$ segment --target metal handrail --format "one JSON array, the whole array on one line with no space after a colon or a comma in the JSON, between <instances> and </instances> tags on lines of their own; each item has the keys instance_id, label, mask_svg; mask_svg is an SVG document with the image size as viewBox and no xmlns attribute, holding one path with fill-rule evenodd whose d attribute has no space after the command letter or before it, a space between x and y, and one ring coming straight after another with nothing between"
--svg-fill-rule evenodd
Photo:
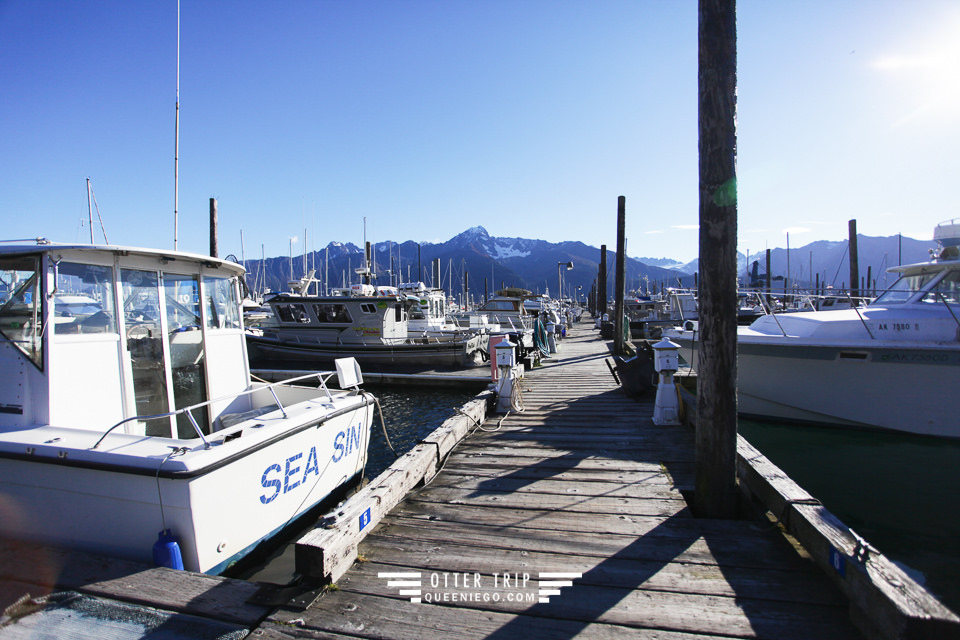
<instances>
[{"instance_id":1,"label":"metal handrail","mask_svg":"<svg viewBox=\"0 0 960 640\"><path fill-rule=\"evenodd\" d=\"M870 330L865 320L860 312L859 306L855 304L853 299L848 292L847 297L849 301L851 306L855 311L864 327L871 339L875 340L876 338Z\"/></svg>"},{"instance_id":2,"label":"metal handrail","mask_svg":"<svg viewBox=\"0 0 960 640\"><path fill-rule=\"evenodd\" d=\"M264 387L258 387L241 392L212 399L170 412L160 414L143 416L139 415L122 420L109 428L103 434L90 449L96 449L110 433L118 427L128 422L138 420L144 421L162 418L167 418L185 413L206 448L211 448L209 442L205 437L193 416L192 410L225 400L234 399L266 389L271 393L284 418L288 417L285 408L273 388L279 385L285 385L316 376L320 382L320 386L327 395L328 399L334 400L326 384L327 380L337 372L313 372L304 375L268 384Z\"/></svg>"},{"instance_id":3,"label":"metal handrail","mask_svg":"<svg viewBox=\"0 0 960 640\"><path fill-rule=\"evenodd\" d=\"M945 307L947 308L954 320L960 328L960 320L958 320L957 316L954 312L952 308L949 304L942 292L938 291L937 290L936 294L939 299L943 302Z\"/></svg>"}]
</instances>

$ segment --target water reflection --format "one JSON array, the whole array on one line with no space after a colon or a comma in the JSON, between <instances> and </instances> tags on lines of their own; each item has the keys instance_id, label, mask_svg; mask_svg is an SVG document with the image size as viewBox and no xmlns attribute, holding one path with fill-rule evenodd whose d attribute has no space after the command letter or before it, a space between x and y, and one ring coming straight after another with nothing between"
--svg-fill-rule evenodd
<instances>
[{"instance_id":1,"label":"water reflection","mask_svg":"<svg viewBox=\"0 0 960 640\"><path fill-rule=\"evenodd\" d=\"M911 574L939 596L946 606L960 612L960 504L955 496L956 487L960 485L960 442L890 433L882 433L835 428L764 423L740 419L739 431L756 447L851 528L894 561L907 566Z\"/></svg>"}]
</instances>

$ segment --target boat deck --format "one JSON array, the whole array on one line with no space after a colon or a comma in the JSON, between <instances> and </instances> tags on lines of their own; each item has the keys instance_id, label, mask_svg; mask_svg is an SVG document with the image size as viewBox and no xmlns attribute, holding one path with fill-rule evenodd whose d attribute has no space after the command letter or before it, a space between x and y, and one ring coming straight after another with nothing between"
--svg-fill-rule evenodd
<instances>
[{"instance_id":1,"label":"boat deck","mask_svg":"<svg viewBox=\"0 0 960 640\"><path fill-rule=\"evenodd\" d=\"M492 416L456 449L434 480L399 504L359 545L360 560L308 608L279 608L260 628L270 638L420 638L617 637L627 634L653 638L860 638L848 617L848 601L815 564L798 552L776 527L764 522L694 519L682 493L692 488L694 436L689 428L652 425L653 399L638 402L625 397L609 371L607 345L584 323L561 344L562 351L524 379L524 412ZM543 573L566 573L569 585L540 601ZM420 596L402 593L386 574L408 574L405 581L420 585Z\"/></svg>"}]
</instances>

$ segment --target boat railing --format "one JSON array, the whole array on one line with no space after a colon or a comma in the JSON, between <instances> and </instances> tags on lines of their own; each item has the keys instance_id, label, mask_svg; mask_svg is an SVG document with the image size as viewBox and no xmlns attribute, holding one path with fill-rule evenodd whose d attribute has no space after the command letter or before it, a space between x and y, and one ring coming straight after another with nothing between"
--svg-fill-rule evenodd
<instances>
[{"instance_id":1,"label":"boat railing","mask_svg":"<svg viewBox=\"0 0 960 640\"><path fill-rule=\"evenodd\" d=\"M288 417L285 407L275 391L276 386L287 385L316 377L319 381L319 386L332 402L333 396L325 382L338 372L332 371L325 372L314 372L272 383L267 383L236 393L212 399L173 411L154 415L138 415L123 420L115 424L104 432L91 449L97 449L106 437L117 428L129 422L168 418L184 414L203 443L205 448L209 449L211 445L193 415L193 411L216 403L232 400L265 390L271 394L277 407L285 419Z\"/></svg>"}]
</instances>

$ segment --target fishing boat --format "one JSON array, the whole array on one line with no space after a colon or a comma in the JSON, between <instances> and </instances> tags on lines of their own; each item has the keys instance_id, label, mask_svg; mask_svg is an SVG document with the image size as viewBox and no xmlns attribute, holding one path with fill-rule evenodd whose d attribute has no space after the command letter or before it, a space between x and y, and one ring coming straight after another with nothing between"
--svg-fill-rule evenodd
<instances>
[{"instance_id":1,"label":"fishing boat","mask_svg":"<svg viewBox=\"0 0 960 640\"><path fill-rule=\"evenodd\" d=\"M951 220L935 227L934 239L939 245L930 262L894 267L887 271L900 275L893 286L864 307L785 314L771 313L738 330L738 410L743 416L860 428L870 428L952 438L960 437L960 315L960 222ZM682 346L681 355L696 367L697 357L697 331L692 329L664 332Z\"/></svg>"},{"instance_id":2,"label":"fishing boat","mask_svg":"<svg viewBox=\"0 0 960 640\"><path fill-rule=\"evenodd\" d=\"M326 387L332 372L274 384L251 382L240 309L239 282L244 269L233 263L190 253L101 245L62 245L41 240L0 245L0 513L0 535L216 575L359 477L364 468L375 399L358 388L363 379L355 362L337 362L340 390Z\"/></svg>"},{"instance_id":3,"label":"fishing boat","mask_svg":"<svg viewBox=\"0 0 960 640\"><path fill-rule=\"evenodd\" d=\"M274 322L246 335L251 358L257 367L280 365L287 369L331 362L337 358L352 357L361 363L395 367L431 368L438 367L468 367L487 359L487 340L485 336L467 332L420 335L409 331L408 305L400 295L390 291L380 292L371 284L355 284L350 287L334 291L339 295L310 295L306 293L279 294L266 301L273 313Z\"/></svg>"},{"instance_id":4,"label":"fishing boat","mask_svg":"<svg viewBox=\"0 0 960 640\"><path fill-rule=\"evenodd\" d=\"M491 331L499 331L499 327L482 322L471 323L469 327L462 327L453 320L447 312L446 293L441 289L428 287L422 282L398 284L397 293L405 300L408 320L408 335L419 337L434 337L444 339L456 339L469 333L487 333Z\"/></svg>"}]
</instances>

